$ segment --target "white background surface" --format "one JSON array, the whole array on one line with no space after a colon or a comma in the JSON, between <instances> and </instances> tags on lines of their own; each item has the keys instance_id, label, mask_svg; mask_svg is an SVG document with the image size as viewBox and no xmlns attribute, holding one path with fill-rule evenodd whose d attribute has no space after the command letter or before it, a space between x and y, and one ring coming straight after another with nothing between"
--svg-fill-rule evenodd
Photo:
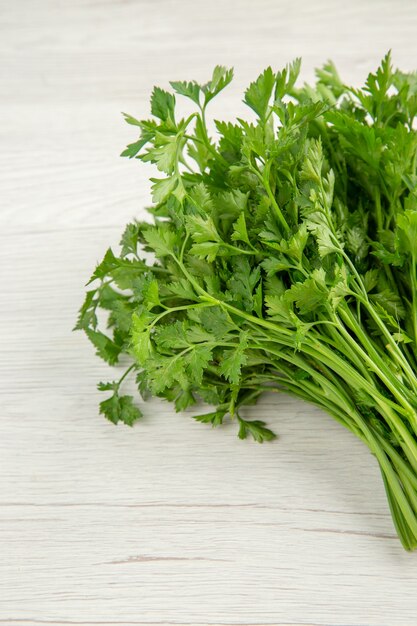
<instances>
[{"instance_id":1,"label":"white background surface","mask_svg":"<svg viewBox=\"0 0 417 626\"><path fill-rule=\"evenodd\" d=\"M135 140L134 129L123 124L120 110L147 117L152 85L168 86L168 79L208 79L214 64L234 65L237 78L214 106L213 114L229 117L242 112L242 89L269 63L277 70L298 55L304 57L303 78L312 79L313 68L332 56L345 80L360 83L391 46L395 64L406 70L417 67L417 7L415 1L230 1L0 0L0 334L0 624L99 625L137 624L343 626L413 626L417 620L417 554L404 553L395 535L376 463L365 448L327 416L305 404L284 398L267 397L249 414L273 424L281 439L262 446L237 440L234 425L216 431L174 413L170 405L154 402L145 407L147 417L133 429L113 427L97 415L97 380L112 378L112 372L98 361L84 336L70 333L82 297L84 282L108 245L117 246L122 227L149 202L148 167L118 157L126 142Z\"/></svg>"}]
</instances>

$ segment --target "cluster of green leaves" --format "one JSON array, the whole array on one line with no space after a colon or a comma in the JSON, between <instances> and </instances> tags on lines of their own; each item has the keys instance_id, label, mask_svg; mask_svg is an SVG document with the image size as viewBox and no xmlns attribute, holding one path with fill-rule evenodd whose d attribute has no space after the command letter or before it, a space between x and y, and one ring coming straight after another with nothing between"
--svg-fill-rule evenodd
<instances>
[{"instance_id":1,"label":"cluster of green leaves","mask_svg":"<svg viewBox=\"0 0 417 626\"><path fill-rule=\"evenodd\" d=\"M417 546L417 363L416 359L417 323L417 77L394 69L388 53L360 90L344 84L331 61L318 70L316 84L297 87L300 59L276 73L269 67L245 90L244 101L252 111L251 121L215 122L217 138L210 137L206 120L207 105L232 81L233 71L217 65L209 83L171 82L172 92L155 87L151 100L152 119L142 121L125 114L126 121L139 130L139 137L121 155L154 164L160 175L151 179L154 205L149 209L154 221L129 223L122 237L119 256L109 249L93 275L76 327L84 330L100 356L111 365L128 358L129 368L118 382L100 383L99 389L113 394L101 403L100 410L110 421L131 424L142 415L130 396L119 395L120 386L128 372L134 372L141 397L158 396L173 402L178 411L206 402L216 409L194 416L197 421L219 427L226 417L237 419L239 437L250 435L259 443L275 436L262 420L244 418L243 406L255 404L263 392L290 393L324 408L368 445L379 461L396 527L406 549ZM187 97L195 110L186 118L177 119L176 97ZM97 309L107 310L107 330L99 326Z\"/></svg>"}]
</instances>

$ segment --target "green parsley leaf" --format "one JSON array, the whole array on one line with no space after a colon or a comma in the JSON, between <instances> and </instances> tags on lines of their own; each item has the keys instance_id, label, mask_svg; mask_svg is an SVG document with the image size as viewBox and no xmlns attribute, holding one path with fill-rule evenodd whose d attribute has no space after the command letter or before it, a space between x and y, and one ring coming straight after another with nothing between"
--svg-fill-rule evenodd
<instances>
[{"instance_id":1,"label":"green parsley leaf","mask_svg":"<svg viewBox=\"0 0 417 626\"><path fill-rule=\"evenodd\" d=\"M269 429L265 426L265 422L258 420L245 420L239 417L239 431L238 435L240 439L246 439L249 434L253 437L253 439L259 443L263 443L265 441L270 441L276 438L276 435Z\"/></svg>"},{"instance_id":2,"label":"green parsley leaf","mask_svg":"<svg viewBox=\"0 0 417 626\"><path fill-rule=\"evenodd\" d=\"M163 90L158 87L155 87L152 94L151 101L151 111L153 115L163 121L169 120L174 121L175 97L167 92Z\"/></svg>"},{"instance_id":3,"label":"green parsley leaf","mask_svg":"<svg viewBox=\"0 0 417 626\"><path fill-rule=\"evenodd\" d=\"M244 100L247 105L254 110L257 115L263 120L266 116L270 99L274 88L276 77L271 67L268 67L258 78L255 82L252 83L246 91Z\"/></svg>"},{"instance_id":4,"label":"green parsley leaf","mask_svg":"<svg viewBox=\"0 0 417 626\"><path fill-rule=\"evenodd\" d=\"M100 383L98 387L100 391L106 391L114 388L114 394L100 403L100 413L104 415L108 420L116 425L119 421L131 427L142 415L141 411L133 404L133 397L126 395L120 396L118 393L117 388L108 383L106 384Z\"/></svg>"}]
</instances>

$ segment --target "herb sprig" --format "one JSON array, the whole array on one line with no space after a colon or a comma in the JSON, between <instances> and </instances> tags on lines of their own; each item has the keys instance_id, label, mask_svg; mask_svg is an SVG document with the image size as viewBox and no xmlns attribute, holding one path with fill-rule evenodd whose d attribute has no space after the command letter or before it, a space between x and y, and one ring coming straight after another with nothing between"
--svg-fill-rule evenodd
<instances>
[{"instance_id":1,"label":"herb sprig","mask_svg":"<svg viewBox=\"0 0 417 626\"><path fill-rule=\"evenodd\" d=\"M233 71L217 65L209 83L171 82L174 93L155 87L151 99L152 120L139 120L125 113L125 120L139 131L139 137L121 155L155 164L159 174L152 181L153 223L134 221L123 232L119 256L109 249L95 271L75 328L84 330L101 358L113 366L124 353L132 363L118 381L99 384L99 389L110 394L100 405L100 410L111 422L131 425L142 416L132 397L119 393L126 375L134 373L141 396L155 395L173 402L178 412L203 401L216 409L194 416L197 421L219 427L226 418L236 419L240 439L250 435L259 443L276 437L263 420L243 418L241 407L254 404L264 392L289 393L325 409L366 444L379 462L394 522L405 549L417 548L417 169L417 75L393 69L389 52L361 90L344 84L331 61L318 70L316 84L297 86L300 59L276 73L269 67L247 88L243 99L255 115L254 121L216 122L217 138L209 136L206 119L209 103L232 81ZM196 110L185 119L176 119L177 96L189 98ZM98 324L97 309L108 311L107 330Z\"/></svg>"}]
</instances>

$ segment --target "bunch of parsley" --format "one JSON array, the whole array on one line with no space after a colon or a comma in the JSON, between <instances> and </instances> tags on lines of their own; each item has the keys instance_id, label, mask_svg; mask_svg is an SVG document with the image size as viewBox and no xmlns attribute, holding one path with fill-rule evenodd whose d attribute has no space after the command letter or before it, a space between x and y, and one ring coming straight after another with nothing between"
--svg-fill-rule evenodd
<instances>
[{"instance_id":1,"label":"bunch of parsley","mask_svg":"<svg viewBox=\"0 0 417 626\"><path fill-rule=\"evenodd\" d=\"M185 119L176 119L176 95L155 87L151 100L152 119L142 121L125 114L126 121L138 129L139 139L128 146L122 155L155 164L161 174L151 179L154 205L149 210L154 222L131 222L123 233L119 256L109 249L95 271L76 328L83 329L101 357L113 366L125 354L131 363L119 381L98 384L109 395L100 405L100 411L111 421L131 425L142 415L131 397L120 392L125 376L134 372L141 396L155 395L173 402L178 412L203 401L215 409L195 416L195 420L218 427L227 416L237 421L239 438L250 435L260 443L275 436L263 421L244 419L240 407L256 403L263 392L289 393L323 408L363 441L379 461L396 529L406 550L417 547L417 146L417 75L394 70L388 53L377 70L369 75L362 90L344 85L331 61L318 71L315 86L295 86L301 65L299 59L277 74L269 67L245 91L244 100L257 116L252 123L238 118L235 123L216 121L217 139L210 138L205 118L209 103L232 81L233 71L217 66L209 83L171 82L174 93L192 100L194 112ZM107 330L99 327L97 309L107 310Z\"/></svg>"}]
</instances>

